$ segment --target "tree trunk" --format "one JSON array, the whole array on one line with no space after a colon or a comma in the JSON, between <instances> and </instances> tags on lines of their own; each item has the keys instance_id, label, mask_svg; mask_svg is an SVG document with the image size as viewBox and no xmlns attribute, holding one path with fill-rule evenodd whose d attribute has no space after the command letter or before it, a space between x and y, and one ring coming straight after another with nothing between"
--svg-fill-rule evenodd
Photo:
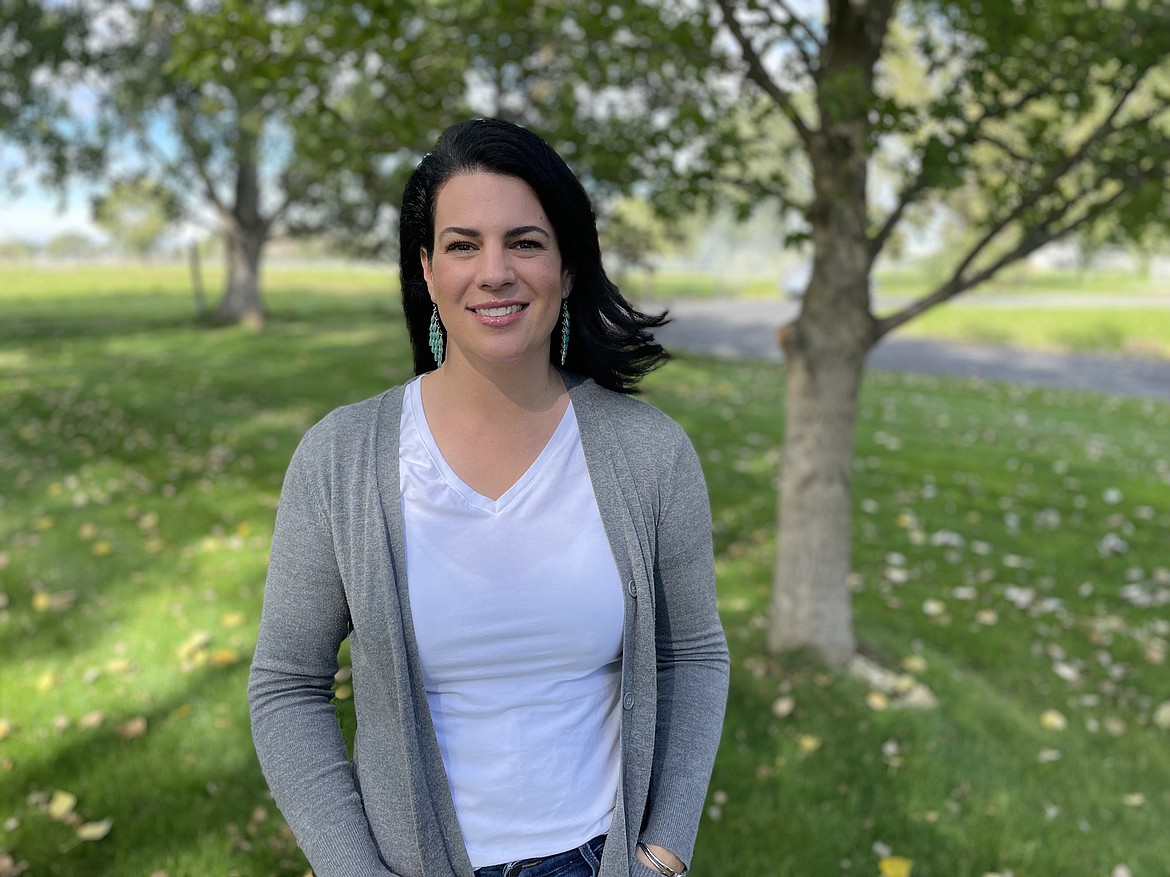
<instances>
[{"instance_id":1,"label":"tree trunk","mask_svg":"<svg viewBox=\"0 0 1170 877\"><path fill-rule=\"evenodd\" d=\"M851 569L851 478L857 393L863 372L865 349L856 343L852 348L806 344L791 328L784 333L787 374L786 414L779 502L779 530L767 647L775 653L809 647L829 663L842 664L854 653L855 644L847 579Z\"/></svg>"},{"instance_id":2,"label":"tree trunk","mask_svg":"<svg viewBox=\"0 0 1170 877\"><path fill-rule=\"evenodd\" d=\"M217 321L229 323L242 323L256 329L263 327L266 316L260 293L260 272L262 252L268 236L269 223L260 213L260 181L256 158L257 135L255 120L247 126L242 119L236 150L237 165L234 208L226 224L227 278L225 295L217 310Z\"/></svg>"},{"instance_id":3,"label":"tree trunk","mask_svg":"<svg viewBox=\"0 0 1170 877\"><path fill-rule=\"evenodd\" d=\"M844 664L856 650L848 581L851 568L851 484L857 399L866 357L877 335L870 307L869 278L873 260L868 232L867 178L870 119L874 107L873 74L894 0L830 0L827 39L816 81L818 127L802 129L812 172L814 197L809 213L814 255L812 273L798 319L780 332L787 365L786 415L780 488L777 551L767 643L772 653L808 648L832 664Z\"/></svg>"},{"instance_id":4,"label":"tree trunk","mask_svg":"<svg viewBox=\"0 0 1170 877\"><path fill-rule=\"evenodd\" d=\"M862 211L846 208L849 200L833 197L833 208L817 212L813 235L816 252L812 274L799 319L779 333L787 367L786 413L780 489L777 549L767 647L775 653L808 647L831 664L844 664L855 651L848 579L851 568L851 484L857 399L867 355L874 342L875 326L869 307L869 256ZM824 161L839 167L835 179L846 179L849 162Z\"/></svg>"},{"instance_id":5,"label":"tree trunk","mask_svg":"<svg viewBox=\"0 0 1170 877\"><path fill-rule=\"evenodd\" d=\"M188 246L189 269L191 277L195 308L197 318L203 319L207 312L207 304L203 285L199 245L195 242L190 242Z\"/></svg>"},{"instance_id":6,"label":"tree trunk","mask_svg":"<svg viewBox=\"0 0 1170 877\"><path fill-rule=\"evenodd\" d=\"M227 264L226 290L216 312L217 321L227 323L242 323L254 328L262 328L266 318L266 312L261 299L260 286L260 271L263 247L266 242L266 234L264 229L242 227L237 223L229 228L226 236Z\"/></svg>"}]
</instances>

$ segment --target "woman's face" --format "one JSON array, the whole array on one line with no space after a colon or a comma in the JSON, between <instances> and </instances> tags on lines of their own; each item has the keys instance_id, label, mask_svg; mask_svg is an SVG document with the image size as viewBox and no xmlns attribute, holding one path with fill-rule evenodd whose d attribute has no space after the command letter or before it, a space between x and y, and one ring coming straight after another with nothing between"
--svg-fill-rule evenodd
<instances>
[{"instance_id":1,"label":"woman's face","mask_svg":"<svg viewBox=\"0 0 1170 877\"><path fill-rule=\"evenodd\" d=\"M552 334L557 322L562 302L569 294L572 279L563 266L554 230L533 190L521 179L487 172L454 176L439 189L435 212L434 254L429 259L424 248L420 255L427 287L447 333L447 360L505 365L524 364L547 368Z\"/></svg>"}]
</instances>

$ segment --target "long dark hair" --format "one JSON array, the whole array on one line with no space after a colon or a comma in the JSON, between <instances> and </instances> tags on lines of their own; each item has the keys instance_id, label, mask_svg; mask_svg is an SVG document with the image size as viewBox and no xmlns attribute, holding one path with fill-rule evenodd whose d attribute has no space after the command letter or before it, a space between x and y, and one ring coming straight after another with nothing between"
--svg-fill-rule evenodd
<instances>
[{"instance_id":1,"label":"long dark hair","mask_svg":"<svg viewBox=\"0 0 1170 877\"><path fill-rule=\"evenodd\" d=\"M420 248L433 256L435 211L438 192L444 183L456 175L484 172L520 178L532 188L554 228L564 268L573 274L572 292L567 300L570 317L570 342L565 368L595 380L600 385L619 392L635 392L635 383L669 357L649 331L667 322L666 314L655 316L640 313L625 299L603 269L595 215L587 194L564 160L540 137L517 125L495 119L474 119L448 128L412 174L406 186L400 216L400 274L403 305L412 346L415 374L422 374L435 368L428 341L432 305L423 275ZM559 358L560 321L549 354Z\"/></svg>"}]
</instances>

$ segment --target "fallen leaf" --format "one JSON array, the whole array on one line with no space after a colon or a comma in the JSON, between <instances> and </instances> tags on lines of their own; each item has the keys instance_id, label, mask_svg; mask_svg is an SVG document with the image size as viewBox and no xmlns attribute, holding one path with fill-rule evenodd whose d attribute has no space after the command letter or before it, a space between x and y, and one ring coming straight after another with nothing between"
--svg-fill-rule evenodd
<instances>
[{"instance_id":1,"label":"fallen leaf","mask_svg":"<svg viewBox=\"0 0 1170 877\"><path fill-rule=\"evenodd\" d=\"M139 716L131 719L116 728L115 732L119 739L126 741L138 738L144 735L147 730L147 719L143 716Z\"/></svg>"},{"instance_id":2,"label":"fallen leaf","mask_svg":"<svg viewBox=\"0 0 1170 877\"><path fill-rule=\"evenodd\" d=\"M909 672L919 674L924 672L927 668L927 664L924 658L918 655L909 655L902 660L902 667Z\"/></svg>"},{"instance_id":3,"label":"fallen leaf","mask_svg":"<svg viewBox=\"0 0 1170 877\"><path fill-rule=\"evenodd\" d=\"M29 864L27 860L16 861L12 856L7 853L0 853L0 877L20 877L29 869Z\"/></svg>"},{"instance_id":4,"label":"fallen leaf","mask_svg":"<svg viewBox=\"0 0 1170 877\"><path fill-rule=\"evenodd\" d=\"M127 658L121 657L108 660L104 666L106 672L113 675L123 675L133 672L136 668L135 664Z\"/></svg>"},{"instance_id":5,"label":"fallen leaf","mask_svg":"<svg viewBox=\"0 0 1170 877\"><path fill-rule=\"evenodd\" d=\"M232 665L239 661L239 654L235 650L228 648L219 648L212 652L210 658L212 665L219 667L224 667Z\"/></svg>"},{"instance_id":6,"label":"fallen leaf","mask_svg":"<svg viewBox=\"0 0 1170 877\"><path fill-rule=\"evenodd\" d=\"M1062 731L1067 727L1067 720L1063 714L1056 710L1051 709L1046 711L1041 715L1040 724L1045 730Z\"/></svg>"},{"instance_id":7,"label":"fallen leaf","mask_svg":"<svg viewBox=\"0 0 1170 877\"><path fill-rule=\"evenodd\" d=\"M1165 701L1158 706L1153 715L1153 722L1156 727L1162 730L1170 730L1170 701Z\"/></svg>"},{"instance_id":8,"label":"fallen leaf","mask_svg":"<svg viewBox=\"0 0 1170 877\"><path fill-rule=\"evenodd\" d=\"M106 837L109 833L112 827L112 819L108 818L100 821L85 823L76 829L76 834L79 839L83 841L99 841Z\"/></svg>"},{"instance_id":9,"label":"fallen leaf","mask_svg":"<svg viewBox=\"0 0 1170 877\"><path fill-rule=\"evenodd\" d=\"M874 690L866 693L865 701L869 708L876 711L882 711L888 708L889 704L888 697L883 692Z\"/></svg>"},{"instance_id":10,"label":"fallen leaf","mask_svg":"<svg viewBox=\"0 0 1170 877\"><path fill-rule=\"evenodd\" d=\"M177 650L177 654L180 659L185 662L193 659L208 646L211 640L211 635L206 631L196 631L180 644Z\"/></svg>"},{"instance_id":11,"label":"fallen leaf","mask_svg":"<svg viewBox=\"0 0 1170 877\"><path fill-rule=\"evenodd\" d=\"M923 613L929 617L940 617L945 613L946 609L945 603L936 599L929 599L923 602L922 609Z\"/></svg>"},{"instance_id":12,"label":"fallen leaf","mask_svg":"<svg viewBox=\"0 0 1170 877\"><path fill-rule=\"evenodd\" d=\"M789 695L785 695L777 698L772 704L771 709L773 715L778 718L783 718L791 715L795 708L795 698Z\"/></svg>"},{"instance_id":13,"label":"fallen leaf","mask_svg":"<svg viewBox=\"0 0 1170 877\"><path fill-rule=\"evenodd\" d=\"M47 807L48 815L52 818L60 821L73 812L77 802L76 796L69 792L61 790L55 790L52 794Z\"/></svg>"},{"instance_id":14,"label":"fallen leaf","mask_svg":"<svg viewBox=\"0 0 1170 877\"><path fill-rule=\"evenodd\" d=\"M803 734L798 739L798 746L802 754L810 754L820 748L822 742L820 738L814 735L808 734Z\"/></svg>"},{"instance_id":15,"label":"fallen leaf","mask_svg":"<svg viewBox=\"0 0 1170 877\"><path fill-rule=\"evenodd\" d=\"M912 860L901 856L887 856L879 860L879 868L881 877L910 877L913 865Z\"/></svg>"}]
</instances>

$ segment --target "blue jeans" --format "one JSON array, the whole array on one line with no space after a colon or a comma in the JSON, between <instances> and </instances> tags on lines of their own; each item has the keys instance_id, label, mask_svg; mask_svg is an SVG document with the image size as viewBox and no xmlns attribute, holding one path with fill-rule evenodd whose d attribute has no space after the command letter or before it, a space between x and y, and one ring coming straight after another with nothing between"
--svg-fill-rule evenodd
<instances>
[{"instance_id":1,"label":"blue jeans","mask_svg":"<svg viewBox=\"0 0 1170 877\"><path fill-rule=\"evenodd\" d=\"M597 877L600 870L600 858L606 839L606 835L600 835L575 849L541 858L525 859L498 865L486 866L475 871L476 877Z\"/></svg>"}]
</instances>

